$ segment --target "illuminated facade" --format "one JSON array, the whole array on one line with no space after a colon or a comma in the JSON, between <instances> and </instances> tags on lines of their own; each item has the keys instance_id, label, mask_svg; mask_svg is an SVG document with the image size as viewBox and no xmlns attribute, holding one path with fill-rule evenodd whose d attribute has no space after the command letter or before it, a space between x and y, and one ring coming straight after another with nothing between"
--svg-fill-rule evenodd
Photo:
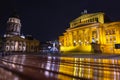
<instances>
[{"instance_id":1,"label":"illuminated facade","mask_svg":"<svg viewBox=\"0 0 120 80\"><path fill-rule=\"evenodd\" d=\"M7 22L7 25L6 34L4 34L4 41L3 50L7 52L10 52L8 51L13 52L38 52L39 50L39 41L35 39L31 38L33 39L29 38L24 37L26 36L21 36L20 31L21 33L21 23L18 15L17 14L13 14L12 17L11 15Z\"/></svg>"},{"instance_id":2,"label":"illuminated facade","mask_svg":"<svg viewBox=\"0 0 120 80\"><path fill-rule=\"evenodd\" d=\"M111 22L107 17L105 14L106 13L99 12L98 13L94 13L90 14L85 13L83 14L79 17L70 22L70 27L66 30L67 31L63 33L63 36L59 36L60 48L61 51L73 51L90 52L94 52L111 53L120 53L120 49L116 49L115 46L115 44L119 44L120 42L120 22Z\"/></svg>"}]
</instances>

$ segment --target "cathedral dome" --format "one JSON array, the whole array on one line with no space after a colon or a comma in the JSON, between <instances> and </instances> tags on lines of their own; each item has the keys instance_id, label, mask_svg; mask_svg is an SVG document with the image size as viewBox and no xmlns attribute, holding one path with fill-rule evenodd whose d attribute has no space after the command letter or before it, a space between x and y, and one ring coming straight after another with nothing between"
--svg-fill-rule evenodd
<instances>
[{"instance_id":1,"label":"cathedral dome","mask_svg":"<svg viewBox=\"0 0 120 80\"><path fill-rule=\"evenodd\" d=\"M18 18L20 18L17 12L15 10L10 16L11 17L20 19Z\"/></svg>"}]
</instances>

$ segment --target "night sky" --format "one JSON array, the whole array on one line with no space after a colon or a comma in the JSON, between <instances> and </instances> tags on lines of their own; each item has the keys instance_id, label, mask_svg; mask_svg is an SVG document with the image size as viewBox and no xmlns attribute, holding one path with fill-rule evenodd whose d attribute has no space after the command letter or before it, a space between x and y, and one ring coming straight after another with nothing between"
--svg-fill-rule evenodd
<instances>
[{"instance_id":1,"label":"night sky","mask_svg":"<svg viewBox=\"0 0 120 80\"><path fill-rule=\"evenodd\" d=\"M106 13L112 20L116 20L119 21L120 19L120 0L0 0L0 33L2 36L5 32L6 27L6 23L9 17L15 9L17 11L20 17L22 25L22 28L21 33L25 35L29 35L27 34L33 35L33 37L41 41L54 40L58 38L58 36L62 35L62 34L69 26L69 22L76 18L80 16L82 11L85 9L87 9L88 13L92 13L101 11Z\"/></svg>"}]
</instances>

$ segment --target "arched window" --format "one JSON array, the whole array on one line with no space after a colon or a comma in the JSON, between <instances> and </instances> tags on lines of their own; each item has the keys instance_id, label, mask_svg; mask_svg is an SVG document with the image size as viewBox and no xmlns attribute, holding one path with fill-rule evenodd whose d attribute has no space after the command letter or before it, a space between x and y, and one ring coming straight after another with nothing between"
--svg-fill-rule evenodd
<instances>
[{"instance_id":1,"label":"arched window","mask_svg":"<svg viewBox=\"0 0 120 80\"><path fill-rule=\"evenodd\" d=\"M7 40L6 45L10 45L10 41L8 41Z\"/></svg>"},{"instance_id":2,"label":"arched window","mask_svg":"<svg viewBox=\"0 0 120 80\"><path fill-rule=\"evenodd\" d=\"M14 41L11 41L11 46L14 46Z\"/></svg>"}]
</instances>

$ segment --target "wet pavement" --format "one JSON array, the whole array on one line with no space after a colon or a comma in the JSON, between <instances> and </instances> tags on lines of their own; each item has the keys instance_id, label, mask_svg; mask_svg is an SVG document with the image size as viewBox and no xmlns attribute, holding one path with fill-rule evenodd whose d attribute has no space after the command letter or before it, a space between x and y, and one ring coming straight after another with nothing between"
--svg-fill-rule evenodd
<instances>
[{"instance_id":1,"label":"wet pavement","mask_svg":"<svg viewBox=\"0 0 120 80\"><path fill-rule=\"evenodd\" d=\"M60 56L46 55L48 56L40 55L14 55L8 56L1 58L0 78L0 80L120 80L120 64L119 55L99 55L99 57L98 58L98 54L96 55L81 55L77 56L69 55L70 56L64 55ZM6 78L10 77L9 78L9 79ZM88 58L85 58L86 57Z\"/></svg>"},{"instance_id":2,"label":"wet pavement","mask_svg":"<svg viewBox=\"0 0 120 80\"><path fill-rule=\"evenodd\" d=\"M0 80L26 80L24 77L23 79L21 75L21 77L12 72L9 71L4 69L5 68L0 68Z\"/></svg>"}]
</instances>

